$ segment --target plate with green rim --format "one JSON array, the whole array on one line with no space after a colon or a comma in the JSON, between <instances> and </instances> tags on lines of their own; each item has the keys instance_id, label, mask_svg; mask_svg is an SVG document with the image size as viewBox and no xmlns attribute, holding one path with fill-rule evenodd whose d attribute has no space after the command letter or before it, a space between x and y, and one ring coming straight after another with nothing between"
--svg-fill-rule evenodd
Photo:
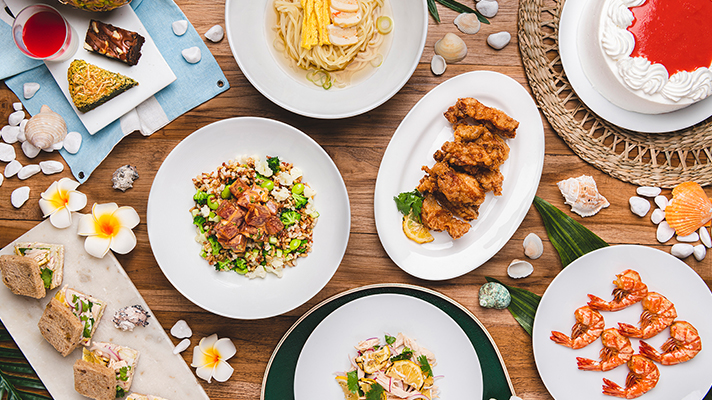
<instances>
[{"instance_id":1,"label":"plate with green rim","mask_svg":"<svg viewBox=\"0 0 712 400\"><path fill-rule=\"evenodd\" d=\"M348 290L323 301L304 314L285 334L276 347L269 361L264 375L261 394L261 400L281 399L291 400L295 399L295 380L301 353L310 337L323 321L343 306L375 296L386 295L395 295L425 302L447 315L461 332L471 344L476 354L482 377L482 399L509 399L515 392L502 358L492 338L480 321L466 308L450 298L430 289L412 285L398 284L376 284ZM343 356L337 357L346 361L346 349ZM419 342L420 345L430 348L429 344ZM329 370L329 376L334 377Z\"/></svg>"}]
</instances>

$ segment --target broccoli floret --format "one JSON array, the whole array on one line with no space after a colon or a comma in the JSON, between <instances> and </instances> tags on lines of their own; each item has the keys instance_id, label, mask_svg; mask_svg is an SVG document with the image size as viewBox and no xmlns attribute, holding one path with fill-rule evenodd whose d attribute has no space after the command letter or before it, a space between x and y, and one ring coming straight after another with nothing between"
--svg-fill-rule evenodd
<instances>
[{"instance_id":1,"label":"broccoli floret","mask_svg":"<svg viewBox=\"0 0 712 400\"><path fill-rule=\"evenodd\" d=\"M292 225L296 223L301 219L301 215L297 212L292 210L287 210L283 212L282 213L280 217L281 222L286 226L284 227Z\"/></svg>"},{"instance_id":2,"label":"broccoli floret","mask_svg":"<svg viewBox=\"0 0 712 400\"><path fill-rule=\"evenodd\" d=\"M197 204L201 205L205 205L207 202L209 195L209 194L200 190L198 190L193 197L193 199Z\"/></svg>"},{"instance_id":3,"label":"broccoli floret","mask_svg":"<svg viewBox=\"0 0 712 400\"><path fill-rule=\"evenodd\" d=\"M245 259L243 258L239 258L233 261L234 266L232 270L240 274L244 274L248 272L247 263Z\"/></svg>"},{"instance_id":4,"label":"broccoli floret","mask_svg":"<svg viewBox=\"0 0 712 400\"><path fill-rule=\"evenodd\" d=\"M210 236L207 238L212 248L212 253L213 255L217 255L222 248L220 244L217 240L216 236Z\"/></svg>"},{"instance_id":5,"label":"broccoli floret","mask_svg":"<svg viewBox=\"0 0 712 400\"><path fill-rule=\"evenodd\" d=\"M278 157L267 157L267 163L269 167L275 174L279 172L280 172L280 165L281 163Z\"/></svg>"},{"instance_id":6,"label":"broccoli floret","mask_svg":"<svg viewBox=\"0 0 712 400\"><path fill-rule=\"evenodd\" d=\"M294 193L293 192L292 197L295 203L295 207L296 209L300 209L306 205L308 201L308 198L300 194L296 194Z\"/></svg>"},{"instance_id":7,"label":"broccoli floret","mask_svg":"<svg viewBox=\"0 0 712 400\"><path fill-rule=\"evenodd\" d=\"M223 261L218 261L215 265L215 269L218 271L224 271L229 270L232 268L232 264L231 260L228 259Z\"/></svg>"}]
</instances>

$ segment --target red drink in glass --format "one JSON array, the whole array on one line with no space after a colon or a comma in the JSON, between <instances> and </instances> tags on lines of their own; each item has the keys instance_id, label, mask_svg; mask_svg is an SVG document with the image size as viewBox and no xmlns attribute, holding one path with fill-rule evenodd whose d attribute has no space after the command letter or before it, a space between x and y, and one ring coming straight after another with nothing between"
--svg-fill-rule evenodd
<instances>
[{"instance_id":1,"label":"red drink in glass","mask_svg":"<svg viewBox=\"0 0 712 400\"><path fill-rule=\"evenodd\" d=\"M26 55L32 58L50 61L63 61L73 56L77 49L78 39L76 32L57 10L50 6L42 4L38 4L27 7L18 13L13 25L13 39L20 50Z\"/></svg>"}]
</instances>

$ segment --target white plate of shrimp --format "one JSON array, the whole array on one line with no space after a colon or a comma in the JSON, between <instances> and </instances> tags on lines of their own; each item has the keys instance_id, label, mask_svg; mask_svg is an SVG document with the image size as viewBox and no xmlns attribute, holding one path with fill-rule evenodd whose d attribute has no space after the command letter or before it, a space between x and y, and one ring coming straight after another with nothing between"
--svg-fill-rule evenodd
<instances>
[{"instance_id":1,"label":"white plate of shrimp","mask_svg":"<svg viewBox=\"0 0 712 400\"><path fill-rule=\"evenodd\" d=\"M702 400L712 386L712 350L704 349L712 340L712 320L709 316L712 309L712 292L698 274L685 263L665 252L644 246L621 245L600 249L579 258L564 269L552 282L541 299L534 322L532 338L535 361L542 380L553 397L558 400L610 399L614 396L652 400ZM678 342L678 349L663 346L671 338L671 332L677 337L685 332L685 339ZM615 279L620 286L630 285L631 289L621 290L617 301L613 294ZM578 334L572 336L572 327L583 318L591 327L579 326ZM632 367L638 372L639 379L626 381ZM604 340L612 357L601 357ZM645 315L653 315L652 323L640 322L645 310ZM625 270L638 272L640 282L635 282L635 275ZM634 337L620 336L621 331ZM646 357L640 356L642 347Z\"/></svg>"}]
</instances>

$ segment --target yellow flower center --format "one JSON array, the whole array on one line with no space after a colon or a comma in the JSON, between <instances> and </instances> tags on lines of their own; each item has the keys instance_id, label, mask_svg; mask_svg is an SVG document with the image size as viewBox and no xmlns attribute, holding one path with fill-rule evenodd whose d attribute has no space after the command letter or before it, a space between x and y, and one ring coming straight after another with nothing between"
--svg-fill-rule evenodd
<instances>
[{"instance_id":1,"label":"yellow flower center","mask_svg":"<svg viewBox=\"0 0 712 400\"><path fill-rule=\"evenodd\" d=\"M58 209L59 208L66 207L69 201L69 193L67 192L63 192L59 190L56 190L51 196L48 200L52 203L54 207Z\"/></svg>"},{"instance_id":2,"label":"yellow flower center","mask_svg":"<svg viewBox=\"0 0 712 400\"><path fill-rule=\"evenodd\" d=\"M106 237L114 237L119 231L121 227L121 224L118 218L114 217L113 214L106 214L99 216L96 222L97 232L99 236Z\"/></svg>"}]
</instances>

